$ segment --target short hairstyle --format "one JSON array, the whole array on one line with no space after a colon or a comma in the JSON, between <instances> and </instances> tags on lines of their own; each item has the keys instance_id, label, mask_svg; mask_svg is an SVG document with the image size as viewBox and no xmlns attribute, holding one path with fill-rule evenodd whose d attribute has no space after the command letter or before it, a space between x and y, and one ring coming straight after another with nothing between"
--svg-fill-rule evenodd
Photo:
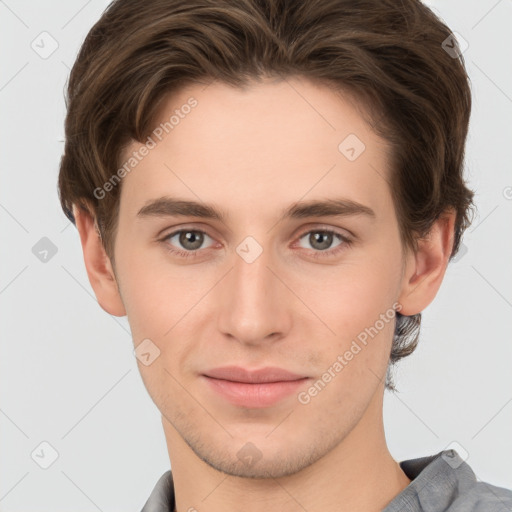
<instances>
[{"instance_id":1,"label":"short hairstyle","mask_svg":"<svg viewBox=\"0 0 512 512\"><path fill-rule=\"evenodd\" d=\"M280 78L299 76L355 98L366 114L373 130L390 144L391 152L390 188L398 221L403 246L417 248L417 240L425 236L442 213L452 208L456 213L452 257L457 253L463 232L472 221L473 193L466 187L463 177L464 154L471 107L470 86L463 59L450 29L428 8L417 0L148 0L114 0L85 38L70 74L66 96L65 150L61 160L58 184L61 205L68 218L75 224L72 209L74 204L90 213L96 220L106 252L114 264L114 242L118 219L121 182L99 198L97 193L117 172L122 149L132 141L144 142L151 132L163 100L186 85L215 80L241 88L266 76ZM396 362L414 351L418 342L421 314L405 316L397 312L395 330L386 383L387 389L395 389L389 369Z\"/></svg>"}]
</instances>

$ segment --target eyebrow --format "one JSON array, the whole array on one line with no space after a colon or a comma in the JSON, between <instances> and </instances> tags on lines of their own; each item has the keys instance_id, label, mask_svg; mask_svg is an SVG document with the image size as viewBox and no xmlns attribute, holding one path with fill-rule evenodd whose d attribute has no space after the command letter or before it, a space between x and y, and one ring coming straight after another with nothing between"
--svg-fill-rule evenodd
<instances>
[{"instance_id":1,"label":"eyebrow","mask_svg":"<svg viewBox=\"0 0 512 512\"><path fill-rule=\"evenodd\" d=\"M375 213L370 207L348 199L334 199L302 201L294 203L282 212L279 222L288 219L300 219L308 217L330 216L339 217L362 215L372 218L376 217ZM149 201L136 213L138 218L151 217L188 216L216 220L225 223L228 216L226 212L206 203L179 199L165 196Z\"/></svg>"}]
</instances>

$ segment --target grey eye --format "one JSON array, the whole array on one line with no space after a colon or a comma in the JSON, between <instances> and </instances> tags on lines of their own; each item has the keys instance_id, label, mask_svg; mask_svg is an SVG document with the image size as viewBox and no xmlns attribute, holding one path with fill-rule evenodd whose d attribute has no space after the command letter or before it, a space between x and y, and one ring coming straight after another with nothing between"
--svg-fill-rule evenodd
<instances>
[{"instance_id":1,"label":"grey eye","mask_svg":"<svg viewBox=\"0 0 512 512\"><path fill-rule=\"evenodd\" d=\"M332 246L333 241L336 236L341 241L336 245L340 245L342 243L341 236L333 232L327 231L317 230L319 231L311 231L302 236L301 241L306 238L311 247L305 247L306 248L311 248L318 251L323 251L329 249L336 246ZM304 247L302 244L301 242L301 247Z\"/></svg>"},{"instance_id":2,"label":"grey eye","mask_svg":"<svg viewBox=\"0 0 512 512\"><path fill-rule=\"evenodd\" d=\"M181 230L173 233L166 237L167 240L170 244L179 249L184 249L190 251L194 251L200 249L205 241L205 237L211 239L207 234L201 231L197 230ZM177 243L171 241L177 237L178 237Z\"/></svg>"}]
</instances>

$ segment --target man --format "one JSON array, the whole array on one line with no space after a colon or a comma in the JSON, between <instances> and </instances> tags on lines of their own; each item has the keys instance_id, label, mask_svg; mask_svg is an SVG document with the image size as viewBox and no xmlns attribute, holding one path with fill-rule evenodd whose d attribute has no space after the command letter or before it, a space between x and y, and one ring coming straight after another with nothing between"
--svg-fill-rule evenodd
<instances>
[{"instance_id":1,"label":"man","mask_svg":"<svg viewBox=\"0 0 512 512\"><path fill-rule=\"evenodd\" d=\"M387 449L382 418L383 393L394 388L390 366L413 351L418 341L421 313L434 298L468 223L473 194L463 182L463 158L471 101L464 63L443 49L443 41L458 49L449 29L419 2L318 0L148 1L115 0L89 34L76 60L69 81L65 152L58 181L62 207L79 230L88 276L101 307L110 314L128 317L142 378L161 415L171 464L147 501L143 512L170 511L380 511L511 511L512 492L477 480L471 469L453 449L398 464Z\"/></svg>"}]
</instances>

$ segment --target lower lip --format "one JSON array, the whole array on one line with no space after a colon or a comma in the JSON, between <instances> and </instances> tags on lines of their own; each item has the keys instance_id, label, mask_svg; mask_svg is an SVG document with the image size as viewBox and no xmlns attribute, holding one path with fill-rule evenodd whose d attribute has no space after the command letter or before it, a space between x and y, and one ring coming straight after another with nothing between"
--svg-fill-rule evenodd
<instances>
[{"instance_id":1,"label":"lower lip","mask_svg":"<svg viewBox=\"0 0 512 512\"><path fill-rule=\"evenodd\" d=\"M255 384L236 382L212 378L205 376L201 376L206 380L213 390L221 395L232 404L237 406L255 408L262 408L272 406L286 397L295 392L309 379L307 378L291 381L283 381L268 383L261 383Z\"/></svg>"}]
</instances>

